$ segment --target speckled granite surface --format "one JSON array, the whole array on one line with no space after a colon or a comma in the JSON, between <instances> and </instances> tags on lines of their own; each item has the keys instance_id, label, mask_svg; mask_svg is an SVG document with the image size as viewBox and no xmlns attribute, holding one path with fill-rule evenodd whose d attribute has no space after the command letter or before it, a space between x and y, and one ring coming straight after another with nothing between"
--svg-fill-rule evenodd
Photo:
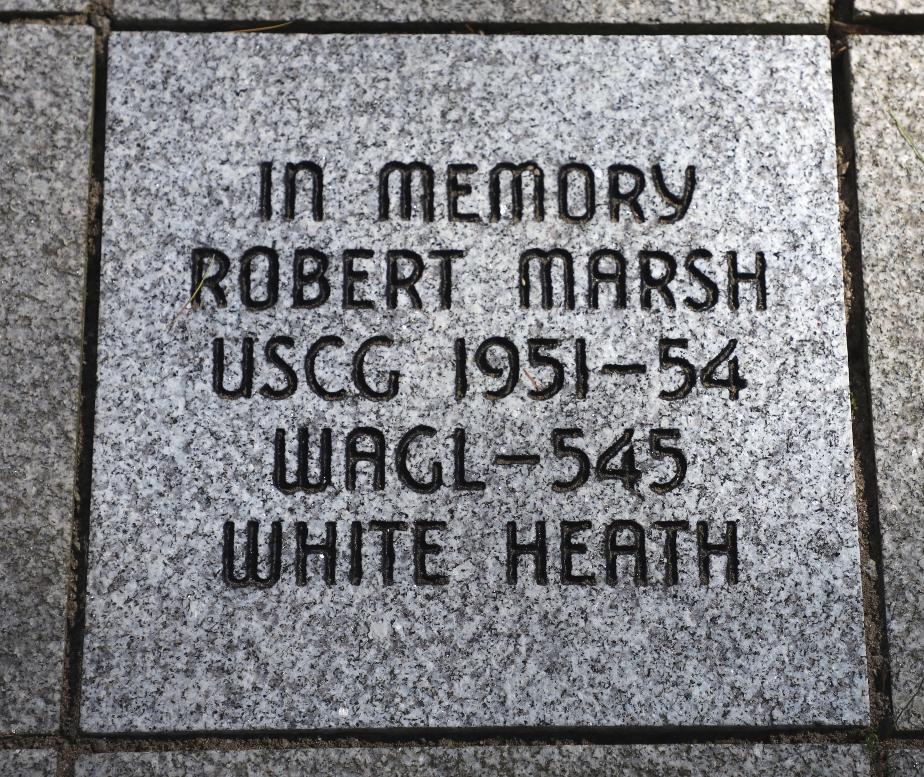
<instances>
[{"instance_id":1,"label":"speckled granite surface","mask_svg":"<svg viewBox=\"0 0 924 777\"><path fill-rule=\"evenodd\" d=\"M77 762L76 777L178 777L194 774L204 777L290 777L309 774L313 777L363 777L386 774L396 777L520 777L600 777L617 774L621 777L826 777L869 777L869 765L863 747L678 745L664 746L458 747L341 748L281 752L253 751L232 752L103 754L83 757Z\"/></svg>"},{"instance_id":2,"label":"speckled granite surface","mask_svg":"<svg viewBox=\"0 0 924 777\"><path fill-rule=\"evenodd\" d=\"M924 507L922 503L924 391L919 378L924 367L924 323L916 302L924 292L924 162L919 161L895 125L889 111L924 149L924 40L916 38L867 38L852 40L853 86L862 244L881 526L883 535L890 654L895 711L899 728L917 727L924 723L924 700L919 693L924 676L924 615L920 609L924 590L924 561L920 552L924 534Z\"/></svg>"},{"instance_id":3,"label":"speckled granite surface","mask_svg":"<svg viewBox=\"0 0 924 777\"><path fill-rule=\"evenodd\" d=\"M56 761L54 752L46 750L0 750L0 777L53 777L56 773Z\"/></svg>"},{"instance_id":4,"label":"speckled granite surface","mask_svg":"<svg viewBox=\"0 0 924 777\"><path fill-rule=\"evenodd\" d=\"M254 0L114 0L114 12L117 17L140 19L199 19L364 21L574 22L653 23L703 22L714 23L794 23L825 25L828 19L829 0L634 0L392 0L269 0L265 3Z\"/></svg>"},{"instance_id":5,"label":"speckled granite surface","mask_svg":"<svg viewBox=\"0 0 924 777\"><path fill-rule=\"evenodd\" d=\"M820 37L485 38L478 36L222 36L116 33L111 42L96 442L82 724L89 730L394 726L863 723L867 713L827 39ZM646 221L611 221L605 203L588 223L570 223L557 215L556 166L579 159L603 177L609 164L659 165L675 190L687 165L696 165L696 192L682 221L661 224L654 214L670 214L651 184L639 199ZM424 310L384 309L381 260L356 260L370 275L356 293L377 301L375 310L342 310L341 251L354 248L464 249L455 265L452 309L439 311L433 262L419 286ZM227 521L282 521L282 574L271 589L229 588L222 581L222 526ZM272 484L274 433L301 425L333 429L333 485L324 494L281 494ZM635 429L640 488L594 477L576 491L554 491L551 483L574 476L575 461L551 455L552 428L583 428L578 445L597 457L628 428ZM677 368L658 371L658 339L690 337L688 357L702 366L734 337L747 387L738 399L701 385L676 403L658 397L678 384ZM258 164L314 159L325 169L324 221L304 212L286 222L278 188L271 221L257 215ZM399 436L416 423L436 428L432 445L417 445L411 467L419 479L430 469L425 452L440 458L447 484L453 479L452 429L467 429L466 476L487 481L483 492L414 493L398 483L391 456ZM557 244L575 253L576 310L520 308L516 270L521 251ZM498 384L469 369L469 393L454 400L453 340L464 335L470 348L490 335L508 335L524 350L522 379L511 397L489 401L482 391ZM500 161L528 159L547 169L546 220L488 221L486 170ZM427 159L436 167L435 221L378 221L377 170L393 160ZM681 300L706 294L679 266L674 309L656 292L649 311L641 303L639 250L662 249L683 258L692 247L714 252L699 263L720 285L718 305L697 313ZM450 576L446 586L414 586L408 532L397 533L393 586L382 586L375 520L447 521L430 539L444 546L430 568ZM722 557L712 557L712 582L700 584L694 531L678 531L678 585L669 586L665 532L656 521L707 521L713 543L737 520L740 579L729 585ZM401 370L398 399L372 402L352 389L348 354L374 332L395 338L387 365ZM277 247L282 299L271 311L242 310L236 278L242 251L254 244ZM229 401L212 393L212 339L224 336L233 354L247 334L258 340L254 398ZM636 587L627 558L619 559L616 585L604 584L602 533L613 520L635 520L646 531L650 580ZM371 490L370 465L362 465L357 490L344 489L344 434L360 425L383 429L389 450L384 491ZM523 536L538 518L548 521L548 586L534 583L525 558L515 587L505 580L505 523L513 518ZM191 251L205 245L232 256L228 307L189 309ZM322 308L291 308L293 250L312 245L329 253L332 294ZM628 257L626 309L604 289L602 310L587 310L588 253L598 247L618 248ZM295 523L303 519L316 543L333 521L341 544L334 585L323 584L319 558L309 559L307 585L297 586L292 564ZM292 398L272 401L256 390L282 379L261 357L267 336L289 333L301 381ZM562 392L546 402L527 397L553 370L526 362L525 339L559 337L566 376ZM301 365L309 343L322 335L341 335L347 346L318 360L322 383L350 388L343 401L322 401L306 384ZM574 556L575 574L595 574L597 586L562 585L559 520L588 520L587 554ZM689 466L684 484L664 495L651 489L676 471L648 450L652 428L676 428ZM766 254L766 310L758 311L755 283L742 285L739 310L729 304L724 251L738 250L742 269L754 269L756 250ZM445 164L478 164L459 209L484 214L480 223L447 221ZM347 582L351 520L367 529L362 583ZM581 401L572 361L573 337L586 337L589 390ZM540 453L539 466L495 467L495 454ZM646 364L647 375L604 375L605 362ZM369 356L372 383L382 386L382 352Z\"/></svg>"},{"instance_id":6,"label":"speckled granite surface","mask_svg":"<svg viewBox=\"0 0 924 777\"><path fill-rule=\"evenodd\" d=\"M924 752L920 749L897 749L888 751L887 756L887 777L917 777L924 772Z\"/></svg>"},{"instance_id":7,"label":"speckled granite surface","mask_svg":"<svg viewBox=\"0 0 924 777\"><path fill-rule=\"evenodd\" d=\"M901 14L924 14L924 2L921 0L856 0L855 7L855 11L859 16L867 15L882 14L886 15Z\"/></svg>"},{"instance_id":8,"label":"speckled granite surface","mask_svg":"<svg viewBox=\"0 0 924 777\"><path fill-rule=\"evenodd\" d=\"M12 11L35 12L80 12L85 10L89 4L84 0L0 0L0 12Z\"/></svg>"},{"instance_id":9,"label":"speckled granite surface","mask_svg":"<svg viewBox=\"0 0 924 777\"><path fill-rule=\"evenodd\" d=\"M0 28L0 224L4 237L0 253L0 355L4 364L0 377L0 563L0 731L33 732L56 728L63 647L65 590L73 510L74 458L82 326L93 46L91 29L9 25Z\"/></svg>"}]
</instances>

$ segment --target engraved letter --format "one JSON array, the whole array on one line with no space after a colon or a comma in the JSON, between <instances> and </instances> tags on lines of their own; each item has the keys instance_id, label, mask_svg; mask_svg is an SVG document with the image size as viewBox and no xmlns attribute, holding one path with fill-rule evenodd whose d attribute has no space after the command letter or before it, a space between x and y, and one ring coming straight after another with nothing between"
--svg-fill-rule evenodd
<instances>
[{"instance_id":1,"label":"engraved letter","mask_svg":"<svg viewBox=\"0 0 924 777\"><path fill-rule=\"evenodd\" d=\"M532 176L533 206L533 216L536 222L544 221L545 210L544 174L540 166L534 161L529 161L518 165L508 162L504 162L497 165L490 171L489 180L490 222L498 222L501 217L500 197L501 179L501 173L509 172L511 176L511 217L513 221L519 223L522 219L524 210L523 203L523 175L529 172Z\"/></svg>"},{"instance_id":2,"label":"engraved letter","mask_svg":"<svg viewBox=\"0 0 924 777\"><path fill-rule=\"evenodd\" d=\"M575 307L574 284L573 259L570 253L562 249L555 248L548 251L537 249L526 250L521 255L519 262L519 290L520 306L524 308L530 308L530 270L533 259L539 263L542 300L542 308L547 310L552 308L554 299L552 280L552 263L557 259L561 261L564 296L564 307L569 310Z\"/></svg>"},{"instance_id":3,"label":"engraved letter","mask_svg":"<svg viewBox=\"0 0 924 777\"><path fill-rule=\"evenodd\" d=\"M271 525L271 532L269 546L269 572L264 578L259 575L259 557L258 544L259 522L252 520L247 522L246 532L245 573L241 576L237 576L234 569L235 563L235 523L229 520L224 524L223 537L223 577L227 586L236 588L243 587L270 588L279 581L281 566L281 521L274 521Z\"/></svg>"},{"instance_id":4,"label":"engraved letter","mask_svg":"<svg viewBox=\"0 0 924 777\"><path fill-rule=\"evenodd\" d=\"M412 162L408 164L392 161L382 167L379 174L379 221L385 221L390 219L390 180L392 173L398 172L400 179L400 197L399 216L406 221L412 217L412 185L413 173L417 174L422 183L419 195L420 211L424 221L430 222L434 221L434 173L430 166L418 161Z\"/></svg>"}]
</instances>

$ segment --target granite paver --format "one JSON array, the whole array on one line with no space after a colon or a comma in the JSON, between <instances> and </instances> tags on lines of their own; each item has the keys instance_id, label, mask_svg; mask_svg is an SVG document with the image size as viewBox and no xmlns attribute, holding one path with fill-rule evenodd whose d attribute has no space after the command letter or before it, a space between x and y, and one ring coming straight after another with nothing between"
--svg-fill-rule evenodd
<instances>
[{"instance_id":1,"label":"granite paver","mask_svg":"<svg viewBox=\"0 0 924 777\"><path fill-rule=\"evenodd\" d=\"M924 15L924 2L920 0L856 0L855 11L859 16L886 15Z\"/></svg>"},{"instance_id":2,"label":"granite paver","mask_svg":"<svg viewBox=\"0 0 924 777\"><path fill-rule=\"evenodd\" d=\"M924 294L924 160L919 156L924 145L924 39L912 37L866 37L851 40L851 51L863 270L865 286L872 403L883 549L889 647L895 717L899 729L924 725L924 699L920 692L924 676L924 560L920 551L924 540L924 506L921 485L924 480L924 397L920 377L924 368L924 320L918 304Z\"/></svg>"},{"instance_id":3,"label":"granite paver","mask_svg":"<svg viewBox=\"0 0 924 777\"><path fill-rule=\"evenodd\" d=\"M51 27L33 24L0 26L0 229L4 236L0 254L0 288L5 302L0 307L0 440L0 612L0 731L33 732L57 728L65 625L65 605L74 499L74 464L81 349L94 39L92 29L81 27Z\"/></svg>"},{"instance_id":4,"label":"granite paver","mask_svg":"<svg viewBox=\"0 0 924 777\"><path fill-rule=\"evenodd\" d=\"M119 18L146 20L304 20L309 21L462 22L641 23L759 23L828 24L829 0L627 0L477 0L464 2L460 0L345 0L270 0L263 2L246 0L115 0L114 13Z\"/></svg>"},{"instance_id":5,"label":"granite paver","mask_svg":"<svg viewBox=\"0 0 924 777\"><path fill-rule=\"evenodd\" d=\"M12 12L21 11L25 13L40 12L83 12L88 8L87 0L0 0L0 12Z\"/></svg>"},{"instance_id":6,"label":"granite paver","mask_svg":"<svg viewBox=\"0 0 924 777\"><path fill-rule=\"evenodd\" d=\"M0 777L54 777L56 773L56 758L54 752L46 750L0 750Z\"/></svg>"},{"instance_id":7,"label":"granite paver","mask_svg":"<svg viewBox=\"0 0 924 777\"><path fill-rule=\"evenodd\" d=\"M896 749L887 751L886 756L887 769L886 771L887 777L917 777L924 772L924 752L920 749Z\"/></svg>"},{"instance_id":8,"label":"granite paver","mask_svg":"<svg viewBox=\"0 0 924 777\"><path fill-rule=\"evenodd\" d=\"M861 746L787 746L765 745L741 746L678 745L674 746L447 747L341 748L281 752L255 751L228 752L103 754L80 757L77 763L76 777L183 777L190 774L207 777L299 777L308 773L314 777L362 777L385 774L395 777L533 777L600 777L617 774L621 777L823 777L869 777L867 754Z\"/></svg>"},{"instance_id":9,"label":"granite paver","mask_svg":"<svg viewBox=\"0 0 924 777\"><path fill-rule=\"evenodd\" d=\"M821 37L234 36L116 33L111 40L99 364L83 714L87 730L506 725L739 725L863 724L868 715L838 222L828 39ZM265 562L272 522L280 533L268 567L243 564L244 533L254 530ZM425 197L403 199L396 164L414 162ZM247 337L254 342L254 383L240 382ZM518 208L508 163L526 162ZM433 205L426 195L427 163L434 173ZM302 435L305 467L292 463Z\"/></svg>"}]
</instances>

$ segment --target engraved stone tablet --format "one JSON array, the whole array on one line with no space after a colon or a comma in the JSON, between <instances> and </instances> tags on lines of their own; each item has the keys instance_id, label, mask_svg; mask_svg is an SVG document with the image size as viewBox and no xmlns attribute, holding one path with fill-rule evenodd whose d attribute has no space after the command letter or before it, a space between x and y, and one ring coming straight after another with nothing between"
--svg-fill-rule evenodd
<instances>
[{"instance_id":1,"label":"engraved stone tablet","mask_svg":"<svg viewBox=\"0 0 924 777\"><path fill-rule=\"evenodd\" d=\"M290 36L113 35L106 157L106 199L83 722L90 730L660 724L861 724L867 715L828 50L826 38L666 37Z\"/></svg>"},{"instance_id":2,"label":"engraved stone tablet","mask_svg":"<svg viewBox=\"0 0 924 777\"><path fill-rule=\"evenodd\" d=\"M922 500L924 428L924 390L920 379L924 368L924 314L919 303L924 293L924 108L920 97L924 88L924 40L918 37L869 37L853 39L851 48L862 253L868 323L869 364L883 553L891 677L896 726L905 729L924 726L924 698L920 695L924 678L924 614L921 609L924 584L921 549L924 538L924 504Z\"/></svg>"},{"instance_id":3,"label":"engraved stone tablet","mask_svg":"<svg viewBox=\"0 0 924 777\"><path fill-rule=\"evenodd\" d=\"M373 21L387 22L562 23L715 23L778 23L827 25L830 4L825 0L558 0L539 3L535 0L114 0L114 12L117 17L134 20L296 20L339 22Z\"/></svg>"},{"instance_id":4,"label":"engraved stone tablet","mask_svg":"<svg viewBox=\"0 0 924 777\"><path fill-rule=\"evenodd\" d=\"M846 777L870 777L868 757L862 746L760 745L743 746L715 745L667 745L663 746L425 747L312 748L303 750L176 753L118 753L81 756L77 762L76 777L184 777L191 774L208 777L239 773L254 777L343 777L347 775L389 774L399 777L495 777L500 774L521 777L550 774L560 777L617 774L621 777L816 777L821 773Z\"/></svg>"}]
</instances>

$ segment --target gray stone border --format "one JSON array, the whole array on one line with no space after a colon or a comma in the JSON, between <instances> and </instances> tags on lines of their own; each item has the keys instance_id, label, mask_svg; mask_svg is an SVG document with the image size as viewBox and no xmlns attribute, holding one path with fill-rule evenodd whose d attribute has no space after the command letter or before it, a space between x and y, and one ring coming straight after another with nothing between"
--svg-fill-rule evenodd
<instances>
[{"instance_id":1,"label":"gray stone border","mask_svg":"<svg viewBox=\"0 0 924 777\"><path fill-rule=\"evenodd\" d=\"M77 757L96 752L282 749L298 747L392 744L407 742L457 744L477 742L666 744L721 742L725 743L864 744L870 755L871 775L883 777L889 773L887 753L901 750L918 759L924 752L924 729L895 735L884 624L884 603L880 578L881 557L869 399L869 390L853 145L848 51L850 34L924 34L924 15L872 16L854 12L854 0L834 0L829 35L833 56L836 132L839 152L843 245L854 422L864 574L866 629L873 725L866 729L785 728L781 729L693 728L661 729L600 729L369 731L332 732L292 731L247 732L221 735L210 732L175 732L156 735L91 736L81 732L78 716L86 570L87 513L80 509L74 528L74 556L68 588L68 632L62 688L62 722L58 733L42 736L0 735L0 751L47 749L58 752L57 775L73 776ZM0 11L0 25L16 22L55 24L88 24L95 30L97 74L89 210L87 317L82 384L81 440L78 504L87 504L92 435L95 367L95 342L99 271L99 258L108 35L111 29L127 27L112 19L109 0L92 0L88 13L41 11ZM629 25L578 26L566 25L532 25L526 32L601 33L653 32L659 34L733 33L768 34L786 32L797 34L810 31L794 26L764 25L744 29L711 25L661 25L652 29ZM164 24L163 29L227 31L238 27L229 22L205 24ZM497 34L514 31L500 24L486 29L459 24L440 30L448 32L485 32ZM366 26L365 32L403 31L433 32L414 25ZM272 35L306 31L300 25L290 25ZM338 31L354 31L350 25L339 25ZM322 33L331 25L314 25Z\"/></svg>"}]
</instances>

